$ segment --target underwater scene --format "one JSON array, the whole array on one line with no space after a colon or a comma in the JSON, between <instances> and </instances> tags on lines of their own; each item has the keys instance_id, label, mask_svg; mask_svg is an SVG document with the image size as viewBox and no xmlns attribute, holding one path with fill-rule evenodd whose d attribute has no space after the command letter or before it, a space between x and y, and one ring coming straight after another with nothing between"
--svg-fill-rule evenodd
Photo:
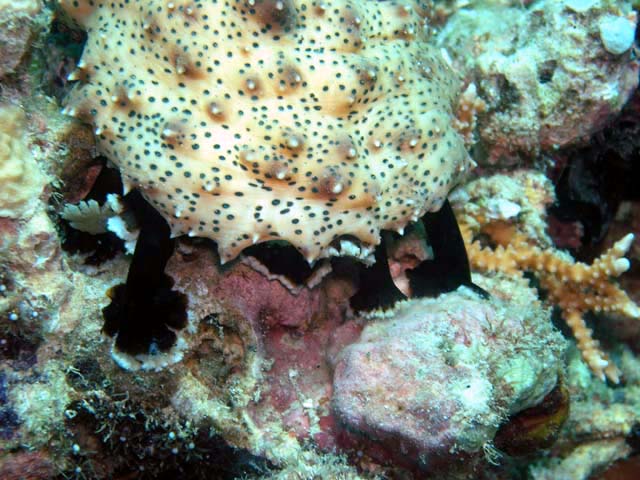
<instances>
[{"instance_id":1,"label":"underwater scene","mask_svg":"<svg viewBox=\"0 0 640 480\"><path fill-rule=\"evenodd\" d=\"M638 0L0 0L0 480L92 479L455 480L639 480L640 474L640 121Z\"/></svg>"}]
</instances>

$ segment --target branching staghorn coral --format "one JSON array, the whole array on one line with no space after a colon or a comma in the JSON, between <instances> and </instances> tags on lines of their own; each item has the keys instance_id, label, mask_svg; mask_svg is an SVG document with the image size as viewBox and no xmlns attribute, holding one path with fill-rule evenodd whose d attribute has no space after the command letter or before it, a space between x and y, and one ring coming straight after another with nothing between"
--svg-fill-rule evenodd
<instances>
[{"instance_id":1,"label":"branching staghorn coral","mask_svg":"<svg viewBox=\"0 0 640 480\"><path fill-rule=\"evenodd\" d=\"M521 275L525 272L535 273L541 286L548 294L548 300L560 307L563 318L572 330L585 361L596 376L618 384L620 377L620 371L592 336L592 330L587 327L584 317L588 311L618 314L631 318L640 318L640 309L612 279L619 276L630 268L630 262L624 257L634 240L633 234L628 234L617 242L590 265L575 261L570 255L556 249L548 243L546 238L538 239L523 232L525 225L517 224L519 218L528 217L528 223L532 223L533 212L540 207L539 198L552 199L552 195L542 193L545 186L532 181L532 174L516 175L516 183L523 185L523 192L518 206L520 210L510 219L493 218L480 208L472 212L470 208L464 208L461 217L461 229L467 248L472 270L500 272L510 275ZM466 192L477 192L513 182L514 178L498 175L489 180L485 179L474 182L465 187ZM477 237L481 233L487 235L497 246L493 248L483 245ZM515 200L510 198L498 199L506 203Z\"/></svg>"},{"instance_id":2,"label":"branching staghorn coral","mask_svg":"<svg viewBox=\"0 0 640 480\"><path fill-rule=\"evenodd\" d=\"M592 338L592 331L585 323L584 316L588 311L614 313L633 318L640 318L640 310L624 291L611 281L611 277L617 277L629 269L629 262L624 256L630 247L634 237L629 233L590 265L575 261L567 255L552 249L544 250L527 242L524 237L517 236L511 244L506 247L499 246L494 249L481 246L480 242L473 239L473 233L468 227L464 227L463 232L472 268L483 271L500 271L504 273L516 275L528 271L535 273L542 288L548 292L549 301L559 306L562 311L562 316L573 332L583 357L595 375L603 379L607 378L615 383L619 383L619 371L615 365L601 349L598 341Z\"/></svg>"}]
</instances>

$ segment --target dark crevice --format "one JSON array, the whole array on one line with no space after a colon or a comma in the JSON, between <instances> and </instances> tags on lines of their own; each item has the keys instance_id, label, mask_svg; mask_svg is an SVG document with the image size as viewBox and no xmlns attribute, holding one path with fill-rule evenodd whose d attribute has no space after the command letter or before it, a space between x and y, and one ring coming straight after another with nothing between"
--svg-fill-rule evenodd
<instances>
[{"instance_id":1,"label":"dark crevice","mask_svg":"<svg viewBox=\"0 0 640 480\"><path fill-rule=\"evenodd\" d=\"M285 277L294 284L303 285L313 273L313 269L296 248L289 244L283 244L280 242L265 242L244 249L243 254L254 257L267 267L271 273Z\"/></svg>"},{"instance_id":2,"label":"dark crevice","mask_svg":"<svg viewBox=\"0 0 640 480\"><path fill-rule=\"evenodd\" d=\"M63 219L59 219L58 226L60 235L62 239L62 247L64 251L75 254L87 254L84 263L88 265L98 265L113 258L118 254L124 251L124 242L113 233L109 232L98 234L92 234L80 231L70 226L69 222ZM103 165L84 201L94 200L101 204L105 203L108 193L120 193L122 189L122 184L119 173L116 169L109 168Z\"/></svg>"},{"instance_id":3,"label":"dark crevice","mask_svg":"<svg viewBox=\"0 0 640 480\"><path fill-rule=\"evenodd\" d=\"M581 227L580 245L572 251L579 261L589 261L599 254L598 246L606 236L610 225L622 201L640 199L640 190L637 185L640 174L640 96L637 92L617 120L610 126L592 137L588 146L567 150L558 155L566 160L556 182L556 201L549 211L550 216L562 226L576 221Z\"/></svg>"},{"instance_id":4,"label":"dark crevice","mask_svg":"<svg viewBox=\"0 0 640 480\"><path fill-rule=\"evenodd\" d=\"M351 306L356 312L380 309L389 309L393 307L396 302L407 298L399 289L398 289L393 280L390 272L387 257L387 249L383 231L380 244L376 247L375 254L375 263L369 268L360 263L359 282L359 288L357 293L350 300Z\"/></svg>"}]
</instances>

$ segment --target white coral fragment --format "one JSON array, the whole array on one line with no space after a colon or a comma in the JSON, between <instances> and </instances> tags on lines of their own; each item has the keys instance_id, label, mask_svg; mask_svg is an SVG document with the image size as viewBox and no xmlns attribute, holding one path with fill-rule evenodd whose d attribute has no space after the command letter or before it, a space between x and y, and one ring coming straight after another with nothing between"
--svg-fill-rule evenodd
<instances>
[{"instance_id":1,"label":"white coral fragment","mask_svg":"<svg viewBox=\"0 0 640 480\"><path fill-rule=\"evenodd\" d=\"M122 212L123 208L117 196L115 195L108 195L107 200L102 206L95 200L82 201L76 204L72 204L66 205L61 213L61 217L68 221L73 228L93 235L104 233L108 232L107 222L110 218Z\"/></svg>"},{"instance_id":2,"label":"white coral fragment","mask_svg":"<svg viewBox=\"0 0 640 480\"><path fill-rule=\"evenodd\" d=\"M106 220L111 212L105 212L96 200L90 200L88 201L82 201L77 204L72 204L66 205L61 213L62 218L68 221L73 228L94 235L106 232Z\"/></svg>"},{"instance_id":3,"label":"white coral fragment","mask_svg":"<svg viewBox=\"0 0 640 480\"><path fill-rule=\"evenodd\" d=\"M604 47L609 53L616 55L620 55L630 49L634 43L635 35L635 23L623 17L615 16L607 16L600 22L599 29L600 37Z\"/></svg>"},{"instance_id":4,"label":"white coral fragment","mask_svg":"<svg viewBox=\"0 0 640 480\"><path fill-rule=\"evenodd\" d=\"M82 201L76 204L72 204L66 205L61 213L62 218L68 221L73 228L94 235L111 232L125 242L125 248L127 253L131 254L134 250L139 231L124 218L125 208L121 202L119 196L114 194L108 194L105 202L102 206L95 200Z\"/></svg>"}]
</instances>

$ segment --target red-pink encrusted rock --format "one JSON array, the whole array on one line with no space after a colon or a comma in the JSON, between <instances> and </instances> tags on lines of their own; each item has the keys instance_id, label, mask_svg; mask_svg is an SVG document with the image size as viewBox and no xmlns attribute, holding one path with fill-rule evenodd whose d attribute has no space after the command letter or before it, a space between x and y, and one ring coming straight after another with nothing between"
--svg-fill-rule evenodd
<instances>
[{"instance_id":1,"label":"red-pink encrusted rock","mask_svg":"<svg viewBox=\"0 0 640 480\"><path fill-rule=\"evenodd\" d=\"M365 327L359 340L342 351L334 371L333 410L349 433L344 443L368 453L379 461L389 461L434 472L462 457L481 457L503 418L538 403L556 384L564 342L550 324L547 311L522 293L506 302L495 295L491 301L482 300L467 290L462 289L435 299L420 299L402 303L391 316L375 318Z\"/></svg>"},{"instance_id":2,"label":"red-pink encrusted rock","mask_svg":"<svg viewBox=\"0 0 640 480\"><path fill-rule=\"evenodd\" d=\"M215 253L200 241L182 240L168 268L178 290L189 293L190 316L199 326L180 332L186 346L183 363L202 388L185 387L173 401L184 411L196 410L199 419L213 408L202 406L204 392L209 391L213 399L234 391L234 411L249 421L260 439L257 452L274 448L284 437L312 443L322 450L351 454L351 460L361 468L389 466L416 471L415 479L430 474L470 473L482 461L499 425L516 412L538 404L556 384L564 342L549 321L549 312L541 307L536 294L526 282L500 277L478 277L473 280L491 293L491 300L484 300L465 289L433 299L414 300L398 304L392 312L365 319L350 316L347 306L355 287L351 278L338 271L328 273L316 287L293 291L281 281L254 269L255 264L244 260L219 267ZM216 417L221 430L234 432L234 437L247 435L245 427L239 430L234 415L224 421Z\"/></svg>"},{"instance_id":3,"label":"red-pink encrusted rock","mask_svg":"<svg viewBox=\"0 0 640 480\"><path fill-rule=\"evenodd\" d=\"M346 321L345 317L349 299L355 288L350 279L332 273L314 288L302 287L295 292L275 275L266 275L254 269L258 261L249 262L246 258L220 268L214 252L204 243L197 241L180 241L168 268L169 273L176 279L175 288L189 295L189 316L195 319L206 319L212 314L219 317L217 321L225 331L224 335L214 340L215 332L207 332L207 321L200 320L200 332L194 335L183 331L179 334L185 341L184 364L189 364L192 355L211 362L222 356L225 370L233 372L233 380L211 378L211 369L200 372L200 366L191 372L198 378L203 377L226 393L230 389L223 383L228 380L237 393L241 385L250 390L251 401L241 407L256 429L260 430L261 445L276 445L281 435L288 435L306 441L312 440L320 449L331 450L336 446L337 427L329 406L332 386L332 370L330 361L346 345L357 339L361 329L357 320ZM201 400L200 396L180 398L181 409L186 410ZM213 354L210 345L215 345Z\"/></svg>"}]
</instances>

